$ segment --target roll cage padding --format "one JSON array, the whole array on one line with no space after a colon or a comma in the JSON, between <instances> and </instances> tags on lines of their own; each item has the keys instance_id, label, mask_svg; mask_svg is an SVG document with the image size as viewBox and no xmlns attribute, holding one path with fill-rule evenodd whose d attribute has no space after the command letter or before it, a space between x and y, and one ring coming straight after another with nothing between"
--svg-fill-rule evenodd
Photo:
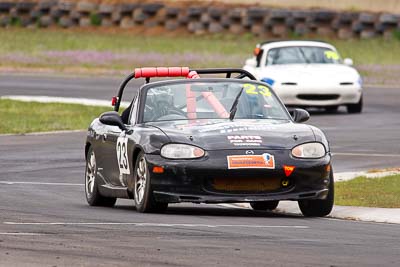
<instances>
[{"instance_id":1,"label":"roll cage padding","mask_svg":"<svg viewBox=\"0 0 400 267\"><path fill-rule=\"evenodd\" d=\"M227 118L229 117L229 113L227 112L225 108L219 101L212 92L202 92L202 95L204 98L221 118ZM196 119L196 98L195 94L191 91L191 87L189 83L186 87L187 115L189 119ZM199 79L200 75L195 71L190 71L190 72L187 76L188 79Z\"/></svg>"},{"instance_id":2,"label":"roll cage padding","mask_svg":"<svg viewBox=\"0 0 400 267\"><path fill-rule=\"evenodd\" d=\"M157 77L178 77L195 78L199 78L199 75L196 76L195 74L226 74L226 78L230 78L234 73L239 74L234 79L242 79L246 77L252 80L256 80L256 78L250 73L242 69L219 68L217 69L199 69L191 70L187 67L155 67L153 68L135 68L135 71L124 79L119 88L118 95L115 103L114 110L118 112L122 98L122 96L127 84L133 79L141 78L145 78L147 84L150 80L150 78ZM194 75L193 77L190 75Z\"/></svg>"},{"instance_id":3,"label":"roll cage padding","mask_svg":"<svg viewBox=\"0 0 400 267\"><path fill-rule=\"evenodd\" d=\"M187 67L155 67L153 68L136 68L134 72L135 76L135 79L140 78L162 77L187 77L189 73L189 68Z\"/></svg>"},{"instance_id":4,"label":"roll cage padding","mask_svg":"<svg viewBox=\"0 0 400 267\"><path fill-rule=\"evenodd\" d=\"M202 92L202 95L211 106L221 119L222 118L229 118L229 114L226 110L225 108L216 97L212 92Z\"/></svg>"},{"instance_id":5,"label":"roll cage padding","mask_svg":"<svg viewBox=\"0 0 400 267\"><path fill-rule=\"evenodd\" d=\"M196 109L196 95L191 90L191 85L187 84L186 87L186 99L187 113L187 117L192 120L196 119L197 118ZM188 79L199 79L200 77L196 71L190 71L187 76Z\"/></svg>"}]
</instances>

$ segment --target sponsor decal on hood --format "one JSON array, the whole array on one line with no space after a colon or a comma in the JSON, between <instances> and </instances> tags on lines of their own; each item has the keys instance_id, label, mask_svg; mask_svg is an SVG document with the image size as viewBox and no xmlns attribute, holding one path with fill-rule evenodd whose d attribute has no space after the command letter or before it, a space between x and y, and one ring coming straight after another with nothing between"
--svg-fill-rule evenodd
<instances>
[{"instance_id":1,"label":"sponsor decal on hood","mask_svg":"<svg viewBox=\"0 0 400 267\"><path fill-rule=\"evenodd\" d=\"M262 142L262 138L261 136L249 135L228 135L227 138L230 142L232 144L235 146L260 146Z\"/></svg>"}]
</instances>

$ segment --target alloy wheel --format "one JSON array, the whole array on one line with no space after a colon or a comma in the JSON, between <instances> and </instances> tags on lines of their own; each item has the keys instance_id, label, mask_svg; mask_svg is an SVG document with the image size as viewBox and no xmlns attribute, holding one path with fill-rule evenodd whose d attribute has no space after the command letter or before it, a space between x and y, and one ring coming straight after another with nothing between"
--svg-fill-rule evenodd
<instances>
[{"instance_id":1,"label":"alloy wheel","mask_svg":"<svg viewBox=\"0 0 400 267\"><path fill-rule=\"evenodd\" d=\"M141 157L137 168L137 174L135 186L135 196L136 200L138 203L142 203L143 201L146 189L147 177L147 165L146 161L144 157Z\"/></svg>"},{"instance_id":2,"label":"alloy wheel","mask_svg":"<svg viewBox=\"0 0 400 267\"><path fill-rule=\"evenodd\" d=\"M93 195L95 185L96 167L96 161L94 152L92 151L90 154L87 164L86 171L86 180L85 178L86 193L89 197Z\"/></svg>"}]
</instances>

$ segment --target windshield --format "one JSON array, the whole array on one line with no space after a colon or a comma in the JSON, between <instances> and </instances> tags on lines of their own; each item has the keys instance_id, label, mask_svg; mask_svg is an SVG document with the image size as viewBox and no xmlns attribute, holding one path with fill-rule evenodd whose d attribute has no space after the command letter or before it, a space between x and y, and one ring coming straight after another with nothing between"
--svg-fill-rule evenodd
<instances>
[{"instance_id":1,"label":"windshield","mask_svg":"<svg viewBox=\"0 0 400 267\"><path fill-rule=\"evenodd\" d=\"M225 119L229 120L230 111L238 95L239 95L236 112L233 119L284 119L288 121L289 117L284 107L268 87L248 81L238 82L203 82L192 82L163 85L156 85L146 91L145 103L143 113L143 122L157 121L209 119ZM239 94L242 90L241 96Z\"/></svg>"},{"instance_id":2,"label":"windshield","mask_svg":"<svg viewBox=\"0 0 400 267\"><path fill-rule=\"evenodd\" d=\"M335 64L340 63L340 57L338 53L328 48L323 47L303 46L293 46L291 47L286 47L274 48L269 50L267 56L266 65L292 64L311 64L309 63L318 64Z\"/></svg>"}]
</instances>

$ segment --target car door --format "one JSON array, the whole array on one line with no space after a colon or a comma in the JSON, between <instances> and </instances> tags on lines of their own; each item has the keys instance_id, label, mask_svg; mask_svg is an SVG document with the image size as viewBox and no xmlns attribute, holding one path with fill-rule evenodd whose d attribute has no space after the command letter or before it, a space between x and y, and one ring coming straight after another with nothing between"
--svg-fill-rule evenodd
<instances>
[{"instance_id":1,"label":"car door","mask_svg":"<svg viewBox=\"0 0 400 267\"><path fill-rule=\"evenodd\" d=\"M104 134L102 136L102 142L101 146L102 148L102 152L100 156L101 158L101 172L104 176L107 182L113 185L119 185L121 184L118 180L120 172L119 171L117 153L117 149L116 147L119 136L122 135L122 131L116 126L112 126L106 125Z\"/></svg>"},{"instance_id":2,"label":"car door","mask_svg":"<svg viewBox=\"0 0 400 267\"><path fill-rule=\"evenodd\" d=\"M111 184L118 186L127 186L127 176L132 174L132 167L130 163L132 160L130 151L129 147L131 146L130 134L131 134L136 121L137 102L137 97L135 97L130 108L129 115L130 113L129 119L126 125L128 132L124 132L117 127L111 126L106 126L109 127L107 134L104 139L104 153L105 151L104 159L106 171L104 172L107 176Z\"/></svg>"}]
</instances>

